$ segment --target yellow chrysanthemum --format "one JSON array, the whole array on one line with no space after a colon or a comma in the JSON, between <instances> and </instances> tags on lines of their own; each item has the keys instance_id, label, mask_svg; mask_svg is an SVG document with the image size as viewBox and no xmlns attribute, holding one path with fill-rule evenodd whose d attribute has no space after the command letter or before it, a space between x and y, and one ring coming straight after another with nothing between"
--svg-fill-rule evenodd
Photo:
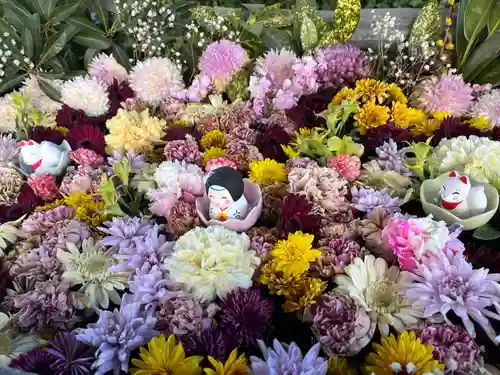
<instances>
[{"instance_id":1,"label":"yellow chrysanthemum","mask_svg":"<svg viewBox=\"0 0 500 375\"><path fill-rule=\"evenodd\" d=\"M64 198L64 204L68 206L72 206L76 208L75 216L82 220L86 222L93 227L96 227L103 223L107 218L104 213L105 209L105 205L103 201L99 199L99 197L93 194L89 194L77 193Z\"/></svg>"},{"instance_id":2,"label":"yellow chrysanthemum","mask_svg":"<svg viewBox=\"0 0 500 375\"><path fill-rule=\"evenodd\" d=\"M452 116L451 115L449 112L433 112L432 115L433 118L437 120L442 121Z\"/></svg>"},{"instance_id":3,"label":"yellow chrysanthemum","mask_svg":"<svg viewBox=\"0 0 500 375\"><path fill-rule=\"evenodd\" d=\"M300 153L298 152L293 148L289 145L281 145L282 148L286 156L290 159L291 159L300 155Z\"/></svg>"},{"instance_id":4,"label":"yellow chrysanthemum","mask_svg":"<svg viewBox=\"0 0 500 375\"><path fill-rule=\"evenodd\" d=\"M148 350L141 346L140 355L141 359L132 359L132 364L137 367L130 370L132 375L202 375L202 370L199 364L204 357L198 356L185 357L184 349L182 344L176 344L174 335L170 335L167 341L162 334L160 337L156 337L151 340L148 345Z\"/></svg>"},{"instance_id":5,"label":"yellow chrysanthemum","mask_svg":"<svg viewBox=\"0 0 500 375\"><path fill-rule=\"evenodd\" d=\"M202 163L204 166L210 160L214 159L218 157L225 157L226 155L226 149L222 149L217 147L212 147L208 149L202 154L204 155Z\"/></svg>"},{"instance_id":6,"label":"yellow chrysanthemum","mask_svg":"<svg viewBox=\"0 0 500 375\"><path fill-rule=\"evenodd\" d=\"M44 205L38 206L35 209L35 211L46 211L51 210L55 208L65 204L65 200L63 199L58 199L56 200L51 202Z\"/></svg>"},{"instance_id":7,"label":"yellow chrysanthemum","mask_svg":"<svg viewBox=\"0 0 500 375\"><path fill-rule=\"evenodd\" d=\"M61 126L57 126L53 129L57 131L58 131L62 134L64 135L62 136L66 136L70 130L68 128Z\"/></svg>"},{"instance_id":8,"label":"yellow chrysanthemum","mask_svg":"<svg viewBox=\"0 0 500 375\"><path fill-rule=\"evenodd\" d=\"M267 286L269 290L272 295L277 294L277 295L288 296L293 294L295 290L299 290L302 280L302 275L291 275L288 277L284 277L283 272L277 270L277 262L273 259L265 264L261 269L261 274L259 279L260 283Z\"/></svg>"},{"instance_id":9,"label":"yellow chrysanthemum","mask_svg":"<svg viewBox=\"0 0 500 375\"><path fill-rule=\"evenodd\" d=\"M407 128L411 125L419 124L426 120L427 117L424 111L417 109L412 108L403 103L399 102L393 102L391 110L391 120L397 127L402 128Z\"/></svg>"},{"instance_id":10,"label":"yellow chrysanthemum","mask_svg":"<svg viewBox=\"0 0 500 375\"><path fill-rule=\"evenodd\" d=\"M440 128L442 121L434 118L428 118L430 119L426 119L420 123L413 125L411 129L413 135L424 135L428 137L433 135L435 131L436 131Z\"/></svg>"},{"instance_id":11,"label":"yellow chrysanthemum","mask_svg":"<svg viewBox=\"0 0 500 375\"><path fill-rule=\"evenodd\" d=\"M312 248L314 236L310 234L305 234L300 231L298 231L292 234L289 234L287 239L278 241L273 250L272 255L277 264L276 270L283 272L285 279L292 275L301 275L307 271L310 265L309 263L321 255L321 251Z\"/></svg>"},{"instance_id":12,"label":"yellow chrysanthemum","mask_svg":"<svg viewBox=\"0 0 500 375\"><path fill-rule=\"evenodd\" d=\"M348 101L357 99L357 95L355 90L351 88L345 87L339 91L334 97L332 101L332 103L336 105L340 105L341 104L343 100L348 100Z\"/></svg>"},{"instance_id":13,"label":"yellow chrysanthemum","mask_svg":"<svg viewBox=\"0 0 500 375\"><path fill-rule=\"evenodd\" d=\"M115 117L107 121L106 125L110 133L105 136L105 140L108 153L116 151L122 153L128 151L133 150L139 153L148 151L152 149L154 144L161 141L161 139L164 135L164 131L166 122L150 115L147 109L141 112L131 111L120 109Z\"/></svg>"},{"instance_id":14,"label":"yellow chrysanthemum","mask_svg":"<svg viewBox=\"0 0 500 375\"><path fill-rule=\"evenodd\" d=\"M356 82L355 94L359 97L362 102L377 102L381 105L389 96L388 91L390 87L388 84L374 79L361 79Z\"/></svg>"},{"instance_id":15,"label":"yellow chrysanthemum","mask_svg":"<svg viewBox=\"0 0 500 375\"><path fill-rule=\"evenodd\" d=\"M481 116L480 117L472 119L471 118L468 122L471 126L482 130L486 130L491 128L490 122L485 118Z\"/></svg>"},{"instance_id":16,"label":"yellow chrysanthemum","mask_svg":"<svg viewBox=\"0 0 500 375\"><path fill-rule=\"evenodd\" d=\"M358 373L357 372L354 368L350 368L347 360L343 357L339 356L334 356L336 357L330 357L328 361L328 370L327 375L355 375Z\"/></svg>"},{"instance_id":17,"label":"yellow chrysanthemum","mask_svg":"<svg viewBox=\"0 0 500 375\"><path fill-rule=\"evenodd\" d=\"M325 290L328 283L318 278L304 278L301 282L299 287L292 290L290 294L286 298L284 305L284 311L288 313L289 312L293 312L305 308L305 307L316 303L317 298L322 295Z\"/></svg>"},{"instance_id":18,"label":"yellow chrysanthemum","mask_svg":"<svg viewBox=\"0 0 500 375\"><path fill-rule=\"evenodd\" d=\"M407 103L408 100L403 91L399 86L393 83L394 84L389 84L387 89L389 96L389 98L393 101L397 101L403 103Z\"/></svg>"},{"instance_id":19,"label":"yellow chrysanthemum","mask_svg":"<svg viewBox=\"0 0 500 375\"><path fill-rule=\"evenodd\" d=\"M396 340L393 334L387 337L382 337L381 344L373 344L374 351L367 356L365 368L368 374L374 373L378 375L392 375L395 370L408 373L415 375L422 375L426 373L431 373L436 369L443 370L445 366L433 359L433 354L434 346L422 344L413 331L403 331Z\"/></svg>"},{"instance_id":20,"label":"yellow chrysanthemum","mask_svg":"<svg viewBox=\"0 0 500 375\"><path fill-rule=\"evenodd\" d=\"M216 129L210 131L203 135L200 141L200 144L203 150L205 150L213 147L217 147L221 149L225 148L227 144L227 138L225 133L220 130Z\"/></svg>"},{"instance_id":21,"label":"yellow chrysanthemum","mask_svg":"<svg viewBox=\"0 0 500 375\"><path fill-rule=\"evenodd\" d=\"M375 128L382 125L385 125L390 116L388 107L377 105L373 102L369 102L363 105L363 106L355 116L354 118L356 121L356 126L358 127L361 134L366 134L366 131L371 128Z\"/></svg>"},{"instance_id":22,"label":"yellow chrysanthemum","mask_svg":"<svg viewBox=\"0 0 500 375\"><path fill-rule=\"evenodd\" d=\"M249 179L253 182L265 186L270 185L277 182L283 182L287 181L287 172L285 164L279 163L277 161L267 158L264 160L260 160L252 161L249 165Z\"/></svg>"},{"instance_id":23,"label":"yellow chrysanthemum","mask_svg":"<svg viewBox=\"0 0 500 375\"><path fill-rule=\"evenodd\" d=\"M205 367L204 371L206 375L244 375L248 374L248 366L245 354L241 354L238 358L238 350L234 349L225 363L216 360L212 357L208 355L208 359L212 365L214 369L206 368Z\"/></svg>"}]
</instances>

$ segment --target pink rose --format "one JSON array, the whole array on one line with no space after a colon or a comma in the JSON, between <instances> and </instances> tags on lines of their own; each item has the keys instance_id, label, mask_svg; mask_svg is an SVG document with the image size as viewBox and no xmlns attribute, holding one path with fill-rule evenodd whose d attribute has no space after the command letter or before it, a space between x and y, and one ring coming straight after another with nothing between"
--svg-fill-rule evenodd
<instances>
[{"instance_id":1,"label":"pink rose","mask_svg":"<svg viewBox=\"0 0 500 375\"><path fill-rule=\"evenodd\" d=\"M350 156L346 154L341 154L335 156L328 161L328 166L338 171L347 181L352 182L356 180L360 174L361 162L359 158L355 156Z\"/></svg>"},{"instance_id":2,"label":"pink rose","mask_svg":"<svg viewBox=\"0 0 500 375\"><path fill-rule=\"evenodd\" d=\"M87 166L98 167L104 163L104 158L98 154L94 151L89 149L82 148L71 152L70 155L71 160L80 165Z\"/></svg>"},{"instance_id":3,"label":"pink rose","mask_svg":"<svg viewBox=\"0 0 500 375\"><path fill-rule=\"evenodd\" d=\"M49 173L46 173L41 175L37 175L31 174L28 178L28 183L34 192L36 196L46 201L52 200L56 197L58 193L58 189L56 183L55 176Z\"/></svg>"}]
</instances>

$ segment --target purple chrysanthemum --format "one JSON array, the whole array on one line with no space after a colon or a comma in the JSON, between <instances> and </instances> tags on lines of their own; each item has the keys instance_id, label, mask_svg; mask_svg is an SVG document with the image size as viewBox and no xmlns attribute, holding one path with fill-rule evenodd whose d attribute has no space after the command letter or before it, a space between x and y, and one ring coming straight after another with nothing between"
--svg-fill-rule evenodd
<instances>
[{"instance_id":1,"label":"purple chrysanthemum","mask_svg":"<svg viewBox=\"0 0 500 375\"><path fill-rule=\"evenodd\" d=\"M365 78L370 74L370 66L367 58L362 50L355 46L350 44L338 44L316 50L314 57L317 63L318 80L320 84L321 89L331 88L342 88L346 86L352 86L357 80Z\"/></svg>"},{"instance_id":2,"label":"purple chrysanthemum","mask_svg":"<svg viewBox=\"0 0 500 375\"><path fill-rule=\"evenodd\" d=\"M375 149L378 157L376 160L382 170L387 171L394 171L405 176L412 176L412 172L405 166L406 158L406 154L412 149L409 147L405 147L398 150L398 145L394 140L390 139L386 141L380 146Z\"/></svg>"},{"instance_id":3,"label":"purple chrysanthemum","mask_svg":"<svg viewBox=\"0 0 500 375\"><path fill-rule=\"evenodd\" d=\"M67 242L72 243L79 247L81 246L83 240L91 237L91 231L88 225L84 222L72 219L57 221L50 230L49 229L43 238L41 245L47 248L66 248Z\"/></svg>"},{"instance_id":4,"label":"purple chrysanthemum","mask_svg":"<svg viewBox=\"0 0 500 375\"><path fill-rule=\"evenodd\" d=\"M128 160L130 167L133 172L137 172L141 170L146 164L147 158L145 154L138 154L133 150L128 150L124 156L119 152L113 152L112 156L107 158L108 163L112 166L117 163L121 161L124 157Z\"/></svg>"},{"instance_id":5,"label":"purple chrysanthemum","mask_svg":"<svg viewBox=\"0 0 500 375\"><path fill-rule=\"evenodd\" d=\"M232 337L239 348L243 347L248 348L256 345L257 340L263 339L266 331L269 329L273 308L272 302L262 297L260 291L256 289L251 289L247 290L241 289L236 289L226 296L220 305L221 311L220 320L220 325L226 336Z\"/></svg>"},{"instance_id":6,"label":"purple chrysanthemum","mask_svg":"<svg viewBox=\"0 0 500 375\"><path fill-rule=\"evenodd\" d=\"M465 114L469 109L473 100L473 91L472 86L464 81L461 75L446 74L439 77L434 76L429 78L419 85L412 95L411 99L415 107L423 110L430 114L434 112L445 112L449 113L453 116L459 117Z\"/></svg>"},{"instance_id":7,"label":"purple chrysanthemum","mask_svg":"<svg viewBox=\"0 0 500 375\"><path fill-rule=\"evenodd\" d=\"M132 351L149 342L149 340L157 334L154 328L156 320L150 311L145 311L141 308L142 304L130 302L134 297L130 295L125 295L122 299L120 309L115 309L113 312L104 310L99 312L99 320L95 323L89 324L88 328L82 328L76 330L78 340L97 348L97 359L91 367L96 370L95 375L103 375L112 370L114 375L119 375L121 371L127 372L130 355Z\"/></svg>"},{"instance_id":8,"label":"purple chrysanthemum","mask_svg":"<svg viewBox=\"0 0 500 375\"><path fill-rule=\"evenodd\" d=\"M54 340L49 341L49 348L43 350L49 355L51 364L50 367L52 375L85 375L90 374L92 364L94 361L94 349L78 341L74 335L68 332L58 332Z\"/></svg>"},{"instance_id":9,"label":"purple chrysanthemum","mask_svg":"<svg viewBox=\"0 0 500 375\"><path fill-rule=\"evenodd\" d=\"M186 335L182 337L184 348L187 356L199 355L205 357L210 356L220 361L225 360L229 351L223 333L217 327L211 327L207 329L190 335Z\"/></svg>"},{"instance_id":10,"label":"purple chrysanthemum","mask_svg":"<svg viewBox=\"0 0 500 375\"><path fill-rule=\"evenodd\" d=\"M153 227L153 223L147 220L142 220L138 217L126 217L116 217L109 221L103 223L104 227L99 227L99 230L107 234L102 241L102 245L111 247L110 251L114 252L118 251L127 252L132 252L135 247L134 239L142 240L145 236Z\"/></svg>"},{"instance_id":11,"label":"purple chrysanthemum","mask_svg":"<svg viewBox=\"0 0 500 375\"><path fill-rule=\"evenodd\" d=\"M36 349L29 352L22 354L18 357L10 362L9 367L33 373L40 375L54 375L53 371L50 368L51 360L50 356L46 352L39 349Z\"/></svg>"},{"instance_id":12,"label":"purple chrysanthemum","mask_svg":"<svg viewBox=\"0 0 500 375\"><path fill-rule=\"evenodd\" d=\"M434 346L433 357L441 363L445 364L447 372L458 375L467 375L477 373L484 365L483 359L481 355L482 348L477 345L472 337L461 326L435 324L427 327L421 332L420 337L422 344Z\"/></svg>"},{"instance_id":13,"label":"purple chrysanthemum","mask_svg":"<svg viewBox=\"0 0 500 375\"><path fill-rule=\"evenodd\" d=\"M57 222L67 219L73 219L75 211L73 207L59 206L51 210L34 212L27 218L23 222L21 226L21 230L24 237L33 236L44 236L50 229L54 227Z\"/></svg>"},{"instance_id":14,"label":"purple chrysanthemum","mask_svg":"<svg viewBox=\"0 0 500 375\"><path fill-rule=\"evenodd\" d=\"M399 198L390 196L387 188L380 190L375 190L371 188L361 188L351 187L352 203L357 210L369 213L378 206L382 206L390 212L393 213L400 211L400 206L404 203Z\"/></svg>"}]
</instances>

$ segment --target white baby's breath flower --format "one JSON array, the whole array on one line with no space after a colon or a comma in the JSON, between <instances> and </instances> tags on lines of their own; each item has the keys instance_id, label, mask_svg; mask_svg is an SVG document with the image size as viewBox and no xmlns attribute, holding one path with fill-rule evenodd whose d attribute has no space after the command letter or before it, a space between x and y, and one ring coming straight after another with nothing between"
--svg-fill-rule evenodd
<instances>
[{"instance_id":1,"label":"white baby's breath flower","mask_svg":"<svg viewBox=\"0 0 500 375\"><path fill-rule=\"evenodd\" d=\"M127 70L121 65L117 61L113 56L102 53L94 58L90 64L89 63L88 71L91 76L98 78L102 82L110 86L114 81L116 79L118 83L120 83L126 80L128 75Z\"/></svg>"},{"instance_id":2,"label":"white baby's breath flower","mask_svg":"<svg viewBox=\"0 0 500 375\"><path fill-rule=\"evenodd\" d=\"M15 108L12 103L12 98L10 94L0 98L0 132L16 132L16 122L17 112Z\"/></svg>"},{"instance_id":3,"label":"white baby's breath flower","mask_svg":"<svg viewBox=\"0 0 500 375\"><path fill-rule=\"evenodd\" d=\"M46 113L56 113L62 106L62 104L51 99L44 93L35 77L31 76L24 81L21 91L26 94L31 98L33 107L39 111ZM62 82L57 80L55 81L51 81L50 84L59 90Z\"/></svg>"},{"instance_id":4,"label":"white baby's breath flower","mask_svg":"<svg viewBox=\"0 0 500 375\"><path fill-rule=\"evenodd\" d=\"M61 99L63 103L77 110L81 110L90 116L99 116L104 114L108 111L110 102L109 101L108 94L105 87L101 84L97 78L93 77L77 77L72 80L63 83L61 87Z\"/></svg>"}]
</instances>

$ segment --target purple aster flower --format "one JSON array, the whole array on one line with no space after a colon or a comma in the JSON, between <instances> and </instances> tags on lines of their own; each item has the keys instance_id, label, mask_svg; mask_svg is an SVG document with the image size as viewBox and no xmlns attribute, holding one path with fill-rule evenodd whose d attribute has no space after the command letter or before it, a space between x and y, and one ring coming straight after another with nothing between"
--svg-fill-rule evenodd
<instances>
[{"instance_id":1,"label":"purple aster flower","mask_svg":"<svg viewBox=\"0 0 500 375\"><path fill-rule=\"evenodd\" d=\"M51 375L86 375L91 373L91 367L94 360L94 349L78 341L74 335L68 332L58 332L54 340L49 341L49 347L43 351L49 355L51 362L50 369L52 370Z\"/></svg>"},{"instance_id":2,"label":"purple aster flower","mask_svg":"<svg viewBox=\"0 0 500 375\"><path fill-rule=\"evenodd\" d=\"M483 349L476 344L471 336L461 326L435 324L427 327L421 332L420 337L422 344L434 346L433 357L441 363L445 364L447 372L458 375L467 375L477 373L483 367L484 363L481 353Z\"/></svg>"},{"instance_id":3,"label":"purple aster flower","mask_svg":"<svg viewBox=\"0 0 500 375\"><path fill-rule=\"evenodd\" d=\"M120 251L134 252L135 246L134 240L138 239L142 240L147 233L153 228L152 222L148 220L142 220L138 217L116 217L109 221L104 222L105 227L99 227L99 230L107 234L102 241L102 245L113 247L109 250L113 252Z\"/></svg>"},{"instance_id":4,"label":"purple aster flower","mask_svg":"<svg viewBox=\"0 0 500 375\"><path fill-rule=\"evenodd\" d=\"M10 134L7 135L0 135L0 165L4 165L11 166L18 164L18 158L19 150L17 140Z\"/></svg>"},{"instance_id":5,"label":"purple aster flower","mask_svg":"<svg viewBox=\"0 0 500 375\"><path fill-rule=\"evenodd\" d=\"M142 237L135 236L131 241L133 245L128 247L120 248L114 256L119 262L118 264L112 267L112 270L117 271L133 271L142 268L145 264L152 266L163 262L166 256L170 254L173 248L173 242L167 242L166 235L159 235L159 227L156 223L152 229L151 229Z\"/></svg>"},{"instance_id":6,"label":"purple aster flower","mask_svg":"<svg viewBox=\"0 0 500 375\"><path fill-rule=\"evenodd\" d=\"M356 80L367 78L370 73L370 66L367 58L362 50L355 46L350 44L337 44L316 50L314 57L317 63L318 80L320 84L321 89L331 88L342 88L346 86L351 86L355 84Z\"/></svg>"},{"instance_id":7,"label":"purple aster flower","mask_svg":"<svg viewBox=\"0 0 500 375\"><path fill-rule=\"evenodd\" d=\"M360 211L369 213L379 206L381 206L391 213L400 212L400 206L404 203L399 198L395 197L395 198L390 195L387 188L380 190L375 190L371 188L363 188L351 187L352 202L353 206Z\"/></svg>"},{"instance_id":8,"label":"purple aster flower","mask_svg":"<svg viewBox=\"0 0 500 375\"><path fill-rule=\"evenodd\" d=\"M217 327L210 327L208 329L188 335L182 336L183 345L187 356L199 355L205 357L210 356L220 361L225 360L229 351L223 333Z\"/></svg>"},{"instance_id":9,"label":"purple aster flower","mask_svg":"<svg viewBox=\"0 0 500 375\"><path fill-rule=\"evenodd\" d=\"M481 326L491 340L495 342L495 332L488 319L500 320L499 310L500 300L497 283L500 279L500 274L489 274L487 269L473 269L472 265L466 261L462 255L452 256L447 256L443 253L439 253L427 261L417 266L412 275L413 282L407 286L406 297L413 302L413 308L422 309L424 318L430 318L440 314L447 323L451 324L447 315L450 310L460 317L468 333L475 337L475 332L473 320ZM488 309L493 306L497 309L496 313Z\"/></svg>"},{"instance_id":10,"label":"purple aster flower","mask_svg":"<svg viewBox=\"0 0 500 375\"><path fill-rule=\"evenodd\" d=\"M328 363L324 358L318 356L320 349L320 344L315 344L304 357L298 345L292 342L290 345L283 345L276 338L273 342L273 348L266 347L263 341L259 341L258 343L263 355L264 360L254 356L250 357L251 363L250 367L253 375L288 374L311 375L327 375Z\"/></svg>"},{"instance_id":11,"label":"purple aster flower","mask_svg":"<svg viewBox=\"0 0 500 375\"><path fill-rule=\"evenodd\" d=\"M136 172L142 169L146 164L147 156L144 154L137 154L134 150L130 150L126 152L125 157L128 161L132 170L132 171ZM107 158L108 163L112 166L117 163L118 163L123 159L124 155L122 153L114 151L112 156Z\"/></svg>"},{"instance_id":12,"label":"purple aster flower","mask_svg":"<svg viewBox=\"0 0 500 375\"><path fill-rule=\"evenodd\" d=\"M84 222L72 219L65 220L59 221L58 220L52 228L47 231L41 242L41 246L48 248L66 248L67 242L72 243L79 248L81 245L83 240L91 237L92 233L88 225Z\"/></svg>"},{"instance_id":13,"label":"purple aster flower","mask_svg":"<svg viewBox=\"0 0 500 375\"><path fill-rule=\"evenodd\" d=\"M95 323L89 324L88 328L81 328L76 330L78 340L97 348L97 359L91 367L96 370L95 375L103 375L112 370L114 375L119 375L121 371L127 372L131 352L148 343L150 339L158 333L154 329L156 321L150 311L145 311L141 308L141 304L131 302L134 296L128 295L123 296L120 308L113 311L99 311L99 320Z\"/></svg>"},{"instance_id":14,"label":"purple aster flower","mask_svg":"<svg viewBox=\"0 0 500 375\"><path fill-rule=\"evenodd\" d=\"M266 332L270 327L273 308L272 302L262 297L259 289L251 289L245 290L240 288L231 292L224 299L220 305L221 310L220 319L220 323L221 329L225 331L225 335L231 337L239 348L243 347L248 348L256 345L257 340L263 339Z\"/></svg>"},{"instance_id":15,"label":"purple aster flower","mask_svg":"<svg viewBox=\"0 0 500 375\"><path fill-rule=\"evenodd\" d=\"M29 352L22 354L18 357L10 362L9 367L33 373L40 375L54 375L52 370L50 368L51 360L50 356L46 352L39 349L36 349Z\"/></svg>"},{"instance_id":16,"label":"purple aster flower","mask_svg":"<svg viewBox=\"0 0 500 375\"><path fill-rule=\"evenodd\" d=\"M60 206L51 210L35 212L22 222L21 229L24 237L45 235L51 228L53 228L56 222L66 219L72 219L76 210L72 207Z\"/></svg>"},{"instance_id":17,"label":"purple aster flower","mask_svg":"<svg viewBox=\"0 0 500 375\"><path fill-rule=\"evenodd\" d=\"M412 176L412 172L405 166L406 158L406 154L412 149L409 147L402 148L398 150L398 145L394 140L390 139L384 142L381 146L377 147L375 150L378 156L376 160L382 170L387 171L394 171L402 175L407 176Z\"/></svg>"}]
</instances>

